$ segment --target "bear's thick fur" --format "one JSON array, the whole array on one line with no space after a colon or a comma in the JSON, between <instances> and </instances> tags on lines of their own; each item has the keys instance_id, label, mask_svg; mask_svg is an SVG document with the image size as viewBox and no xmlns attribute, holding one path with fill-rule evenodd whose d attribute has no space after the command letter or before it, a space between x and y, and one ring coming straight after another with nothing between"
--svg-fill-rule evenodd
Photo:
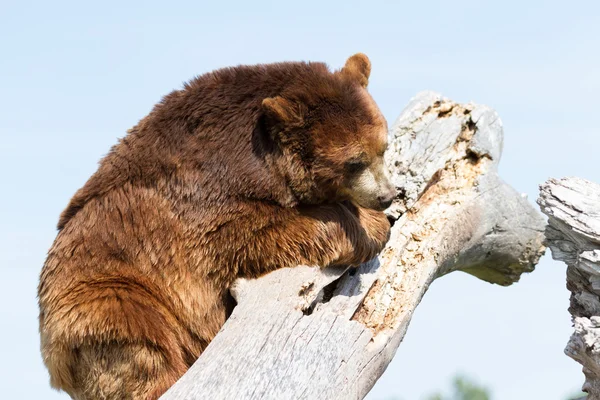
<instances>
[{"instance_id":1,"label":"bear's thick fur","mask_svg":"<svg viewBox=\"0 0 600 400\"><path fill-rule=\"evenodd\" d=\"M366 90L371 65L367 57L357 53L340 71L332 72L322 63L284 63L226 68L200 76L167 96L108 153L98 170L76 194L60 218L58 234L41 273L39 289L41 350L54 387L64 390L77 399L155 399L165 392L196 360L226 320L230 300L228 288L237 277L257 277L275 269L300 265L360 264L374 257L386 243L390 225L381 210L390 203L395 193L384 172L382 155L386 147L386 122Z\"/></svg>"}]
</instances>

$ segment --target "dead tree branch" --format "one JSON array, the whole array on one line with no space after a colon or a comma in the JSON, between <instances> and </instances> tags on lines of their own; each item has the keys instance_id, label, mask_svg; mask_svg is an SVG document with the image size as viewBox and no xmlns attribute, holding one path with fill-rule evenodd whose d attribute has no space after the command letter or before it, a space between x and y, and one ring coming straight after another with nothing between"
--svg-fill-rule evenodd
<instances>
[{"instance_id":1,"label":"dead tree branch","mask_svg":"<svg viewBox=\"0 0 600 400\"><path fill-rule=\"evenodd\" d=\"M497 113L485 106L471 104L459 105L434 93L426 92L414 98L400 116L391 131L387 162L398 190L404 194L388 212L395 221L389 243L379 257L351 271L304 266L276 271L257 280L240 280L233 292L239 304L221 331L190 370L164 395L163 399L362 399L374 385L392 359L407 329L414 311L431 282L436 278L456 270L461 270L492 283L509 285L517 281L522 273L532 271L542 252L544 222L540 214L521 196L499 178L497 171L503 140L502 125Z\"/></svg>"},{"instance_id":2,"label":"dead tree branch","mask_svg":"<svg viewBox=\"0 0 600 400\"><path fill-rule=\"evenodd\" d=\"M582 389L588 393L588 400L600 400L600 219L600 185L578 178L568 178L559 180L552 179L540 186L540 197L538 201L542 210L549 218L546 230L547 243L551 250L554 259L567 263L567 287L571 292L569 312L573 315L574 331L565 350L567 354L582 365L586 380Z\"/></svg>"}]
</instances>

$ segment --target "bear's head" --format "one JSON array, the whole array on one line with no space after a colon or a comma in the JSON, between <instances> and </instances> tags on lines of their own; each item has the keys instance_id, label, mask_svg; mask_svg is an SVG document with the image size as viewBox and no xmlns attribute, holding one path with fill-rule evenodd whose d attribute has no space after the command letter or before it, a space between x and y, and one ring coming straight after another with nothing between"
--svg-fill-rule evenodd
<instances>
[{"instance_id":1,"label":"bear's head","mask_svg":"<svg viewBox=\"0 0 600 400\"><path fill-rule=\"evenodd\" d=\"M333 73L324 68L313 68L310 73L290 78L290 82L280 95L264 99L262 105L269 131L281 154L279 168L299 202L304 203L336 202L349 200L363 207L379 210L387 208L395 197L396 192L388 177L383 157L387 144L387 122L366 89L371 67L369 59L363 54L357 54L349 58L342 69Z\"/></svg>"}]
</instances>

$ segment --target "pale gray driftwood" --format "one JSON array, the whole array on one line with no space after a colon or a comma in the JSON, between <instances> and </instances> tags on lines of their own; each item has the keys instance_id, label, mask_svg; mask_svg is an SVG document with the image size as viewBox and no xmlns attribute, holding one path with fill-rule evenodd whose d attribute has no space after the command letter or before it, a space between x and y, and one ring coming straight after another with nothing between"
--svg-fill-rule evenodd
<instances>
[{"instance_id":1,"label":"pale gray driftwood","mask_svg":"<svg viewBox=\"0 0 600 400\"><path fill-rule=\"evenodd\" d=\"M389 211L390 218L395 219L389 243L379 257L353 271L303 266L274 272L258 280L240 280L233 291L238 303L230 318L196 363L162 398L170 399L362 399L373 386L393 357L405 333L414 311L433 279L455 270L461 270L493 283L508 285L518 280L521 273L532 271L543 251L542 243L544 222L540 214L523 198L498 177L497 168L502 146L502 125L496 113L488 107L471 104L459 105L430 91L415 96L390 131L390 147L386 160L400 195Z\"/></svg>"},{"instance_id":2,"label":"pale gray driftwood","mask_svg":"<svg viewBox=\"0 0 600 400\"><path fill-rule=\"evenodd\" d=\"M565 349L565 353L581 364L586 379L582 389L588 393L588 400L600 400L600 189L600 185L578 178L567 178L559 180L552 179L540 186L540 197L538 201L542 210L549 218L546 230L547 243L551 250L554 259L567 263L567 287L571 292L569 312L573 315L574 331Z\"/></svg>"}]
</instances>

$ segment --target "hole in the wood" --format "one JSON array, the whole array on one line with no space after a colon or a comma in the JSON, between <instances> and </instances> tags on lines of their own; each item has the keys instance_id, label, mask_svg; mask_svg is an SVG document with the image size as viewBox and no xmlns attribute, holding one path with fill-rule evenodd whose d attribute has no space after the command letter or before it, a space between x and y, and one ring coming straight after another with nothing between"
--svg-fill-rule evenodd
<instances>
[{"instance_id":1,"label":"hole in the wood","mask_svg":"<svg viewBox=\"0 0 600 400\"><path fill-rule=\"evenodd\" d=\"M401 200L406 199L406 189L402 187L400 188L398 188L397 191L395 198Z\"/></svg>"},{"instance_id":2,"label":"hole in the wood","mask_svg":"<svg viewBox=\"0 0 600 400\"><path fill-rule=\"evenodd\" d=\"M397 193L394 199L395 201L402 202L406 199L406 190L403 188L397 188ZM394 226L396 220L403 214L399 214L401 215L395 216L387 215L388 222L390 223L390 226Z\"/></svg>"},{"instance_id":3,"label":"hole in the wood","mask_svg":"<svg viewBox=\"0 0 600 400\"><path fill-rule=\"evenodd\" d=\"M225 305L226 315L226 319L228 319L237 305L237 302L229 290L226 290L224 295L223 296L223 300Z\"/></svg>"},{"instance_id":4,"label":"hole in the wood","mask_svg":"<svg viewBox=\"0 0 600 400\"><path fill-rule=\"evenodd\" d=\"M469 129L471 131L475 131L476 129L476 124L473 120L472 118L469 118L467 122L466 121L467 129Z\"/></svg>"},{"instance_id":5,"label":"hole in the wood","mask_svg":"<svg viewBox=\"0 0 600 400\"><path fill-rule=\"evenodd\" d=\"M453 107L450 108L446 110L440 111L438 114L438 118L443 118L449 116L452 111L453 111Z\"/></svg>"},{"instance_id":6,"label":"hole in the wood","mask_svg":"<svg viewBox=\"0 0 600 400\"><path fill-rule=\"evenodd\" d=\"M302 310L304 315L311 315L318 304L326 304L334 297L334 293L340 281L345 274L342 274L341 276L324 287L318 295L314 302L308 307ZM352 277L356 272L356 268L351 268L345 273L349 273Z\"/></svg>"},{"instance_id":7,"label":"hole in the wood","mask_svg":"<svg viewBox=\"0 0 600 400\"><path fill-rule=\"evenodd\" d=\"M307 285L302 287L299 292L298 294L302 296L303 295L304 295L314 287L314 282L311 282Z\"/></svg>"},{"instance_id":8,"label":"hole in the wood","mask_svg":"<svg viewBox=\"0 0 600 400\"><path fill-rule=\"evenodd\" d=\"M329 284L323 288L323 297L321 302L323 303L327 303L330 301L334 294L334 292L337 287L338 281L339 283L339 277L338 279Z\"/></svg>"},{"instance_id":9,"label":"hole in the wood","mask_svg":"<svg viewBox=\"0 0 600 400\"><path fill-rule=\"evenodd\" d=\"M303 309L302 311L305 316L308 316L312 314L314 310L315 304L314 302L310 307Z\"/></svg>"},{"instance_id":10,"label":"hole in the wood","mask_svg":"<svg viewBox=\"0 0 600 400\"><path fill-rule=\"evenodd\" d=\"M466 153L466 158L470 163L475 164L479 161L480 158L478 154L469 149Z\"/></svg>"},{"instance_id":11,"label":"hole in the wood","mask_svg":"<svg viewBox=\"0 0 600 400\"><path fill-rule=\"evenodd\" d=\"M391 227L395 226L394 225L397 220L395 217L388 215L387 216L388 222L389 222Z\"/></svg>"}]
</instances>

